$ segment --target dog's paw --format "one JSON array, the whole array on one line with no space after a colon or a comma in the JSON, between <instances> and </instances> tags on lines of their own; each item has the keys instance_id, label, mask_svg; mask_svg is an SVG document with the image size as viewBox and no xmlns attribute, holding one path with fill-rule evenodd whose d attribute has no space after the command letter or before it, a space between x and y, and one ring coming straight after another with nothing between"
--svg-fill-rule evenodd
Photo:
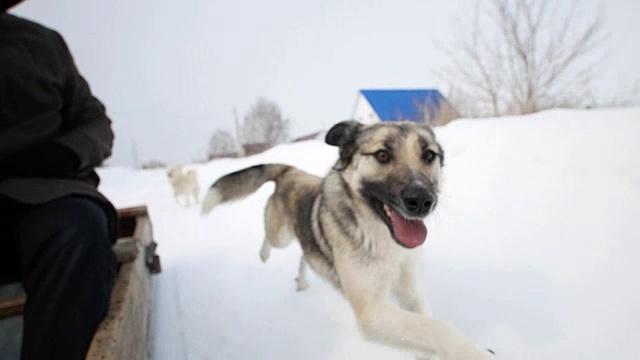
<instances>
[{"instance_id":1,"label":"dog's paw","mask_svg":"<svg viewBox=\"0 0 640 360\"><path fill-rule=\"evenodd\" d=\"M308 284L307 280L304 278L297 277L296 279L295 277L296 285L297 285L296 288L297 291L302 291L307 289L309 285Z\"/></svg>"}]
</instances>

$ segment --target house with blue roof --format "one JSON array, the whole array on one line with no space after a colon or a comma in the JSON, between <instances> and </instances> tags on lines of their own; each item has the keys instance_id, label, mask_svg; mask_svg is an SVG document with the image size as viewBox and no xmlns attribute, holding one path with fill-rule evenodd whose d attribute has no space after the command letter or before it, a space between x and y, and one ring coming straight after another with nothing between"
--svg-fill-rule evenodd
<instances>
[{"instance_id":1,"label":"house with blue roof","mask_svg":"<svg viewBox=\"0 0 640 360\"><path fill-rule=\"evenodd\" d=\"M372 124L376 122L403 121L424 122L434 126L443 125L460 116L456 110L437 89L396 89L394 90L360 90L356 99L352 116L353 119L365 124Z\"/></svg>"}]
</instances>

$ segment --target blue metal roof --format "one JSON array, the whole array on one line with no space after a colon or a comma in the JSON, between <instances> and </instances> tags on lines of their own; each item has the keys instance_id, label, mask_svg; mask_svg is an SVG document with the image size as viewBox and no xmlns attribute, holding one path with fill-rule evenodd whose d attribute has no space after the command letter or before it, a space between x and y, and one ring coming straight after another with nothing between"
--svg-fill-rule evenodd
<instances>
[{"instance_id":1,"label":"blue metal roof","mask_svg":"<svg viewBox=\"0 0 640 360\"><path fill-rule=\"evenodd\" d=\"M418 122L425 120L424 111L427 110L434 113L440 108L440 103L446 101L440 92L434 89L425 89L421 90L361 90L362 94L367 100L376 112L382 121L394 121L405 120Z\"/></svg>"}]
</instances>

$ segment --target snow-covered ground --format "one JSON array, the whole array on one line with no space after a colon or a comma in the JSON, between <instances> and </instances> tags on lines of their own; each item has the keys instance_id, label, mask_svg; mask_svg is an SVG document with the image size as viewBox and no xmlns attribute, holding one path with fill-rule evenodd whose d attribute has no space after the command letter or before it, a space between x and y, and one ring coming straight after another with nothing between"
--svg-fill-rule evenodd
<instances>
[{"instance_id":1,"label":"snow-covered ground","mask_svg":"<svg viewBox=\"0 0 640 360\"><path fill-rule=\"evenodd\" d=\"M637 343L640 335L640 109L590 111L556 110L520 117L456 121L436 131L446 153L443 190L436 214L427 221L430 233L426 243L415 251L425 252L424 282L434 315L451 322L477 342L497 350L499 359L638 359ZM266 184L257 193L241 201L216 208L210 216L202 219L197 208L185 209L175 204L163 170L141 171L113 168L101 170L101 189L119 207L148 204L164 272L155 278L152 326L152 359L413 359L412 355L370 343L360 337L349 304L323 280L311 274L309 290L296 293L294 281L300 250L296 244L283 251L275 249L267 265L260 262L258 252L263 238L262 211L274 185ZM324 175L337 157L337 150L318 141L282 145L255 157L219 160L197 166L203 191L220 175L254 164L273 161L291 164L318 175Z\"/></svg>"}]
</instances>

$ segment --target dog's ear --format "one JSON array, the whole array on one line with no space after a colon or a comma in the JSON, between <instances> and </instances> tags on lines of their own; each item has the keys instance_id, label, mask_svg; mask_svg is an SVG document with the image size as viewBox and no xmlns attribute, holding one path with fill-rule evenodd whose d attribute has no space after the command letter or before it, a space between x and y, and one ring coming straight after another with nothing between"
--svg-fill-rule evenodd
<instances>
[{"instance_id":1,"label":"dog's ear","mask_svg":"<svg viewBox=\"0 0 640 360\"><path fill-rule=\"evenodd\" d=\"M340 159L334 168L337 170L342 170L349 164L353 155L357 148L356 143L357 138L363 125L355 120L350 120L341 122L333 126L328 132L325 138L325 142L330 145L337 146L339 147Z\"/></svg>"},{"instance_id":2,"label":"dog's ear","mask_svg":"<svg viewBox=\"0 0 640 360\"><path fill-rule=\"evenodd\" d=\"M337 146L341 147L351 141L355 140L357 133L362 126L359 122L352 120L343 121L333 126L328 132L325 138L325 142L330 145Z\"/></svg>"}]
</instances>

